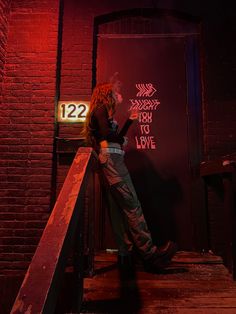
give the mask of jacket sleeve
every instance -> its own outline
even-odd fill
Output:
[[[123,144],[124,140],[123,136],[120,136],[117,132],[110,129],[109,124],[109,118],[107,110],[104,105],[100,107],[99,108],[98,107],[94,113],[97,123],[99,130],[98,130],[101,137],[101,141],[103,140],[107,140],[108,142],[112,142],[116,143]]]
[[[119,137],[120,136],[124,137],[126,134],[129,128],[133,122],[133,120],[131,119],[127,119],[119,133]]]

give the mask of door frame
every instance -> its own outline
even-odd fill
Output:
[[[159,9],[146,8],[144,9],[135,9],[118,11],[98,16],[94,18],[93,46],[92,77],[92,87],[96,86],[96,65],[98,42],[99,36],[135,36],[176,37],[184,37],[186,45],[186,53],[185,57],[186,63],[187,95],[187,102],[188,138],[188,146],[189,164],[191,179],[191,211],[193,226],[192,234],[190,235],[193,239],[192,249],[203,250],[208,250],[207,215],[205,203],[204,184],[200,176],[200,164],[203,158],[204,149],[203,144],[203,111],[202,86],[203,82],[202,75],[201,42],[200,44],[201,34],[201,24],[198,18],[176,11]],[[101,27],[110,23],[122,21],[122,19],[140,18],[138,17],[149,19],[177,19],[184,22],[186,26],[190,23],[191,25],[190,30],[183,27],[176,32],[160,33],[126,33],[117,32],[109,33],[101,33]]]

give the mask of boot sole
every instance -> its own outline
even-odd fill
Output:
[[[170,264],[171,260],[176,253],[178,249],[178,247],[176,243],[172,243],[168,250],[168,252],[162,256],[156,258],[155,262],[152,263],[144,262],[144,267],[147,272],[160,272]]]

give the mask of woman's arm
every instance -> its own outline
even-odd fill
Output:
[[[121,130],[119,133],[120,136],[125,136],[129,128],[133,122],[133,121],[138,119],[138,111],[136,110],[132,110],[129,117],[126,121]]]
[[[129,119],[127,119],[119,133],[119,137],[120,136],[124,137],[126,134],[129,128],[133,122],[133,119],[132,121],[129,117]]]
[[[100,107],[99,107],[95,110],[94,115],[96,119],[98,126],[99,130],[98,131],[101,137],[100,141],[104,141],[112,142],[116,143],[123,144],[124,140],[123,136],[120,136],[117,132],[110,129],[108,112],[107,111],[106,107],[104,105]]]

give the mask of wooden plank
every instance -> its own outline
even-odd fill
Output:
[[[185,267],[188,271],[165,274],[151,274],[145,272],[139,264],[136,268],[136,272],[134,278],[127,280],[122,280],[116,266],[116,256],[108,253],[106,262],[106,254],[101,254],[96,257],[96,267],[101,266],[104,271],[91,278],[85,279],[85,286],[84,303],[81,313],[106,313],[113,314],[117,313],[174,314],[196,314],[200,313],[209,314],[236,314],[236,284],[232,279],[228,271],[224,266],[221,259],[210,254],[203,259],[201,254],[194,252],[179,252],[175,259],[180,261],[172,263],[172,267],[180,268]],[[106,272],[106,266],[111,265],[115,266]]]
[[[222,309],[209,308],[205,309],[193,308],[183,308],[179,309],[178,308],[174,309],[162,309],[158,310],[158,314],[235,314],[235,309],[228,309],[220,308]],[[157,314],[156,309],[152,309],[148,308],[149,309],[143,309],[139,310],[138,314]]]
[[[200,175],[203,176],[207,176],[215,174],[228,173],[235,171],[235,167],[236,163],[235,156],[233,160],[222,159],[207,161],[201,163],[200,168]]]
[[[192,252],[188,252],[180,251],[176,253],[176,254],[172,260],[173,262],[186,263],[204,263],[202,264],[211,263],[223,263],[223,262],[222,258],[211,253],[205,252],[207,253]]]
[[[160,309],[159,308],[158,313],[156,311],[156,309],[151,309],[147,308],[149,309],[139,309],[138,312],[132,312],[134,313],[145,314],[235,314],[235,309],[218,309],[218,310],[214,308],[200,309],[193,308],[177,309]],[[107,314],[111,314],[111,312],[107,313],[103,312],[92,311],[94,312],[86,312],[86,314],[100,314],[102,313]],[[65,313],[68,314],[72,314],[74,313]],[[126,314],[125,312],[122,313]],[[83,312],[82,312],[80,313],[85,313]],[[77,314],[78,313],[76,313],[73,314]]]

